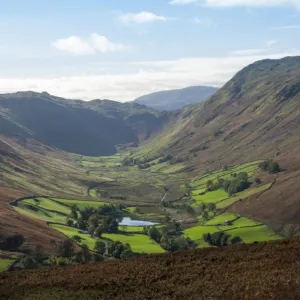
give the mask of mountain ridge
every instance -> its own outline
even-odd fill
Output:
[[[148,94],[140,97],[134,100],[134,102],[145,105],[152,108],[160,110],[174,110],[183,108],[185,106],[198,103],[203,101],[208,98],[218,90],[218,88],[207,86],[192,86],[186,88],[160,91]]]
[[[93,156],[102,155],[109,155],[116,152],[116,145],[142,141],[150,137],[158,131],[160,131],[169,120],[169,115],[165,113],[156,111],[145,106],[134,103],[121,103],[107,100],[101,101],[93,101],[87,102],[79,100],[70,100],[53,96],[47,93],[23,92],[19,92],[14,94],[8,94],[0,95],[0,134],[10,137],[21,137],[32,138],[43,143],[60,149],[69,152]]]

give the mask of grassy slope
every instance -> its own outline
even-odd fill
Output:
[[[6,271],[9,266],[13,261],[14,260],[8,259],[4,259],[0,258],[0,272]]]
[[[226,233],[227,233],[233,236],[240,236],[244,242],[249,243],[256,242],[254,241],[260,242],[270,240],[275,240],[281,238],[272,232],[274,231],[269,230],[266,226],[262,225],[261,226],[247,227],[242,227],[226,231]]]
[[[213,233],[217,231],[225,231],[233,237],[236,236],[240,236],[244,242],[249,243],[256,241],[278,239],[279,237],[261,223],[239,215],[235,213],[225,212],[216,216],[210,215],[210,219],[208,221],[204,221],[200,215],[198,219],[203,225],[196,226],[185,230],[185,234],[195,241],[200,248],[208,245],[203,241],[203,234],[208,233]],[[247,172],[252,179],[258,172],[258,161],[256,161],[240,165],[229,167],[225,170],[218,170],[195,178],[191,185],[192,190],[191,192],[194,203],[193,206],[196,208],[202,204],[209,203],[214,203],[217,205],[217,209],[225,209],[240,200],[267,190],[272,184],[263,184],[259,186],[254,186],[231,197],[222,189],[210,192],[206,192],[203,196],[198,194],[205,192],[206,182],[209,180],[216,181],[217,178],[230,179],[232,173]],[[226,221],[232,221],[233,224],[228,226],[223,223]],[[255,227],[255,226],[260,225],[262,226]]]
[[[272,184],[273,183],[270,183],[263,185],[251,188],[250,188],[239,193],[232,197],[230,197],[227,199],[218,203],[217,206],[218,209],[226,208],[227,207],[242,199],[246,198],[253,195],[258,194],[269,189]]]
[[[165,252],[161,247],[147,236],[142,234],[103,234],[103,238],[114,241],[119,241],[123,243],[129,243],[131,246],[133,251],[140,253],[161,253]],[[86,244],[90,250],[94,250],[95,243],[97,239],[93,238],[88,234],[82,234],[79,230],[75,228],[62,225],[54,224],[50,224],[51,227],[61,232],[70,238],[78,234],[82,239],[82,244]]]
[[[46,222],[50,222],[65,223],[66,219],[66,216],[58,214],[59,213],[54,213],[46,211],[41,210],[43,209],[39,209],[36,211],[32,211],[31,209],[20,207],[15,207],[15,210],[19,213],[31,219],[41,220]]]
[[[192,196],[192,199],[195,200],[196,204],[199,205],[206,203],[217,203],[228,198],[228,193],[226,192],[222,189],[214,191],[211,192],[208,192],[204,195],[200,195]]]
[[[76,235],[80,236],[82,240],[82,244],[86,244],[90,250],[94,250],[96,239],[92,238],[89,234],[84,234],[80,233],[78,229],[71,227],[63,225],[54,224],[50,224],[49,226],[62,233],[66,236],[70,238],[71,238]]]
[[[79,209],[83,209],[86,207],[90,206],[96,208],[98,208],[107,203],[105,202],[98,201],[84,200],[75,200],[67,199],[55,198],[51,198],[58,202],[62,203],[65,205],[69,206],[76,205]]]
[[[114,241],[119,241],[123,243],[127,243],[131,245],[131,247],[134,252],[143,253],[162,253],[166,251],[162,249],[159,244],[152,240],[147,236],[142,234],[104,234],[103,237]]]

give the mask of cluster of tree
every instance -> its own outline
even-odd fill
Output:
[[[141,165],[141,166],[149,163],[154,160],[159,158],[162,155],[158,155],[150,157],[135,158],[131,156],[124,159],[122,163],[123,166],[130,166]],[[149,165],[150,167],[150,164]]]
[[[25,240],[23,236],[19,234],[15,234],[17,235],[9,236],[4,236],[0,235],[0,250],[9,251],[15,251],[19,249],[19,247],[21,247]]]
[[[211,233],[207,233],[203,235],[203,240],[209,244],[213,246],[222,247],[220,246],[225,246],[229,244],[238,244],[243,242],[241,238],[238,236],[231,238],[231,235],[230,235],[223,231],[219,231],[221,232],[216,232],[212,234]]]
[[[137,254],[133,252],[130,245],[128,244],[124,244],[118,241],[117,241],[110,244],[107,249],[107,252],[109,256],[119,259],[129,258],[137,255]]]
[[[173,158],[172,154],[169,153],[160,158],[158,162],[161,163],[168,162],[166,161],[171,161]]]
[[[173,204],[172,202],[168,201],[162,201],[161,203],[162,207],[169,208],[177,209],[178,212],[181,211],[186,213],[192,215],[196,213],[193,207],[185,203],[186,204]]]
[[[278,162],[271,160],[273,159],[268,159],[270,160],[267,160],[259,164],[260,169],[267,172],[272,173],[277,173],[281,171],[280,167],[278,163]]]
[[[178,251],[195,248],[196,245],[191,239],[182,237],[182,229],[180,223],[175,220],[172,220],[160,229],[156,228],[155,226],[151,227],[144,227],[144,233],[148,235],[152,239],[161,245],[162,248],[166,250],[171,252]]]
[[[140,169],[146,169],[157,164],[153,161],[157,159],[158,159],[158,163],[170,162],[170,164],[173,164],[177,163],[182,162],[186,159],[182,157],[173,157],[172,154],[169,153],[165,154],[159,154],[154,156],[148,157],[135,158],[131,156],[126,158],[122,161],[122,165],[125,166],[133,166],[137,165]]]
[[[209,214],[211,213],[215,213],[216,211],[216,204],[214,203],[210,203],[206,204],[201,204],[200,208],[199,209],[200,214],[201,212],[202,217],[204,220],[208,220],[209,218]]]
[[[224,179],[220,178],[216,178],[218,179],[216,181],[210,180],[207,181],[206,186],[206,191],[209,192],[217,190],[223,188]],[[201,194],[205,194],[207,192],[201,192],[203,193],[199,193]]]
[[[181,237],[168,237],[170,236],[163,234],[165,235],[162,235],[160,242],[161,247],[170,252],[181,251],[189,249],[193,249],[197,247],[196,243],[189,238]]]
[[[108,204],[96,209],[91,207],[87,207],[81,211],[75,206],[72,207],[70,216],[67,220],[67,225],[75,227],[88,232],[88,233],[97,237],[101,237],[102,234],[106,232],[114,232],[118,230],[118,223],[117,219],[123,215],[122,211],[127,207],[121,204],[117,206],[113,204]]]
[[[212,191],[217,190],[223,188],[230,196],[234,194],[242,191],[246,189],[250,186],[248,174],[245,172],[241,172],[239,173],[235,173],[231,174],[232,179],[228,179],[224,180],[223,178],[219,178],[215,181],[211,180],[208,180],[206,184],[207,190],[208,191]]]
[[[230,196],[249,188],[250,184],[248,180],[248,174],[245,172],[241,172],[237,174],[233,174],[233,179],[231,180],[224,180],[223,185],[224,189]]]
[[[75,246],[71,239],[67,239],[61,242],[51,241],[51,243],[55,248],[56,255],[50,257],[43,253],[42,249],[38,246],[32,251],[25,256],[21,261],[22,266],[26,269],[33,269],[41,267],[50,266],[61,266],[70,265],[76,263],[82,263],[97,262],[105,260],[103,256],[104,253],[100,246],[96,242],[95,250],[97,253],[92,254],[86,245]]]

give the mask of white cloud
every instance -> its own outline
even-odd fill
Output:
[[[105,53],[110,52],[115,52],[124,50],[125,46],[121,44],[116,44],[111,42],[104,36],[100,35],[96,33],[93,33],[86,39],[75,36],[72,36],[64,39],[60,39],[56,40],[53,44],[56,49],[63,51],[68,52],[75,55],[87,55],[94,54],[97,52]]]
[[[280,6],[285,5],[296,6],[294,7],[300,8],[300,0],[205,0],[205,4],[209,6],[220,7],[225,7],[240,6],[240,7],[244,6],[248,7],[273,6]]]
[[[124,45],[120,44],[116,44],[111,42],[104,36],[99,35],[95,33],[92,33],[90,37],[90,42],[93,48],[103,53],[110,52],[114,52],[121,51],[125,49]]]
[[[124,14],[120,16],[120,20],[125,23],[138,23],[136,24],[145,23],[150,23],[160,21],[167,21],[167,18],[163,16],[158,15],[151,12],[145,11],[143,11],[139,13],[130,13]]]
[[[197,0],[173,0],[169,2],[169,4],[174,5],[183,5],[187,4],[196,3],[199,1]]]
[[[76,55],[84,55],[91,54],[95,53],[95,51],[91,45],[87,42],[79,37],[75,36],[73,36],[63,39],[56,40],[53,44],[58,50],[65,51],[69,52]]]
[[[244,55],[253,55],[262,54],[267,52],[271,49],[264,48],[260,48],[262,49],[249,49],[237,50],[230,52],[234,55],[239,55],[237,56]]]
[[[194,23],[195,23],[199,24],[204,27],[208,28],[212,28],[216,27],[216,23],[211,19],[207,18],[195,18],[193,19]]]
[[[52,78],[40,78],[36,77],[28,78],[0,78],[0,93],[32,90],[40,92],[46,91],[52,94],[68,98],[82,99],[86,100],[99,98],[102,99],[107,98],[121,101],[132,100],[141,95],[156,91],[176,88],[180,88],[193,85],[202,85],[221,86],[233,76],[238,71],[247,65],[261,59],[270,58],[270,59],[281,58],[286,56],[299,55],[300,51],[286,52],[274,54],[262,54],[238,56],[220,57],[206,57],[184,58],[175,60],[163,61],[136,62],[120,65],[114,62],[108,69],[113,69],[119,67],[115,74],[105,72],[99,74],[98,66],[95,66],[94,75],[86,75],[74,72],[68,76],[63,76]]]

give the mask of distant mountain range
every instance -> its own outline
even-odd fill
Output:
[[[203,101],[207,99],[216,92],[218,89],[214,87],[204,86],[193,86],[188,88],[169,90],[157,92],[142,96],[133,101],[137,103],[142,104],[155,109],[160,110],[176,110],[188,105],[198,103]]]
[[[159,131],[169,118],[168,113],[164,112],[160,112],[134,102],[128,103],[120,103],[115,101],[105,100],[95,100],[87,102],[78,100],[69,100],[52,96],[48,93],[22,92],[11,94],[0,95],[0,134],[8,137],[20,139],[30,139],[59,149],[68,152],[94,156],[101,155],[109,155],[116,152],[116,145],[142,141],[152,136],[155,132]]]

